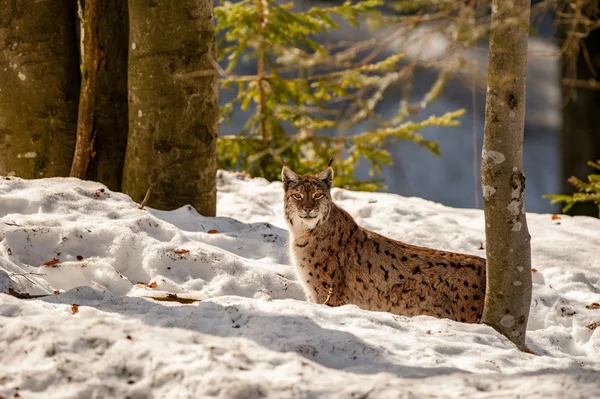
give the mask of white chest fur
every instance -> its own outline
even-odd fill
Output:
[[[312,302],[317,302],[317,294],[312,286],[309,282],[310,278],[309,273],[309,269],[303,266],[302,256],[308,256],[311,254],[306,254],[296,245],[298,244],[302,245],[302,242],[298,243],[295,239],[292,234],[290,237],[289,245],[291,260],[294,267],[299,280],[306,294],[307,301]]]

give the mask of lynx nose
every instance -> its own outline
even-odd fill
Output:
[[[304,209],[299,211],[299,216],[302,218],[313,218],[317,216],[318,214],[318,212],[316,210],[312,209]]]

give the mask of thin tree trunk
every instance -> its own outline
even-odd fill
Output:
[[[29,1],[3,0],[0,6],[0,175],[14,174],[26,178],[68,176],[74,151],[80,78],[75,25],[75,0],[59,0],[36,2]]]
[[[527,48],[530,9],[529,0],[493,0],[492,12],[485,122],[481,169],[486,231],[487,283],[485,305],[482,321],[506,336],[520,348],[524,350],[526,330],[530,307],[532,286],[531,273],[530,237],[527,226],[524,204],[525,179],[522,169],[522,155],[524,131]]]
[[[202,215],[213,216],[216,212],[216,171],[217,165],[216,148],[219,107],[217,72],[214,66],[217,54],[212,0],[182,0],[177,2],[129,0],[130,35],[128,80],[129,92],[129,131],[123,181],[123,190],[138,202],[142,200],[149,187],[154,187],[147,206],[162,209],[173,209],[191,203]]]
[[[97,73],[96,93],[94,113],[95,144],[94,148],[96,155],[90,162],[87,178],[104,184],[113,191],[121,191],[121,185],[127,140],[128,120],[127,68],[129,25],[127,0],[99,0],[98,30],[99,38],[99,44],[104,56]]]
[[[70,176],[85,179],[87,175],[89,165],[94,149],[94,107],[96,92],[96,80],[98,69],[102,56],[99,46],[97,26],[98,10],[98,0],[85,0],[85,4],[83,20],[84,29],[83,32],[83,41],[84,45],[83,56],[81,93],[79,107],[77,129],[76,145]]]

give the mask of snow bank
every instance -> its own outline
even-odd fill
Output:
[[[0,180],[0,290],[48,296],[24,300],[0,293],[0,396],[9,397],[18,391],[22,397],[254,398],[265,397],[471,397],[593,397],[600,388],[600,328],[592,329],[594,321],[600,325],[600,310],[589,305],[600,300],[600,221],[589,218],[527,214],[532,238],[534,293],[527,343],[539,356],[521,353],[488,326],[464,324],[422,316],[411,318],[361,310],[354,306],[334,308],[307,303],[288,260],[281,184],[219,171],[218,218],[201,217],[189,206],[170,212],[141,209],[125,195],[111,192],[97,183],[58,178],[29,181],[17,179]],[[484,256],[480,246],[484,239],[482,211],[454,209],[420,199],[380,193],[363,193],[334,189],[334,200],[354,215],[360,225],[410,243]],[[146,297],[170,294],[202,300],[190,304],[156,301]]]

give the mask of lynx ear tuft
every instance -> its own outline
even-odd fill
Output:
[[[316,176],[318,180],[319,180],[325,183],[330,190],[333,186],[333,170],[330,166],[328,168],[321,172]]]
[[[284,166],[282,170],[282,181],[284,185],[284,189],[287,190],[287,187],[288,189],[290,183],[294,182],[299,180],[299,175],[294,172],[290,169],[288,167]]]

